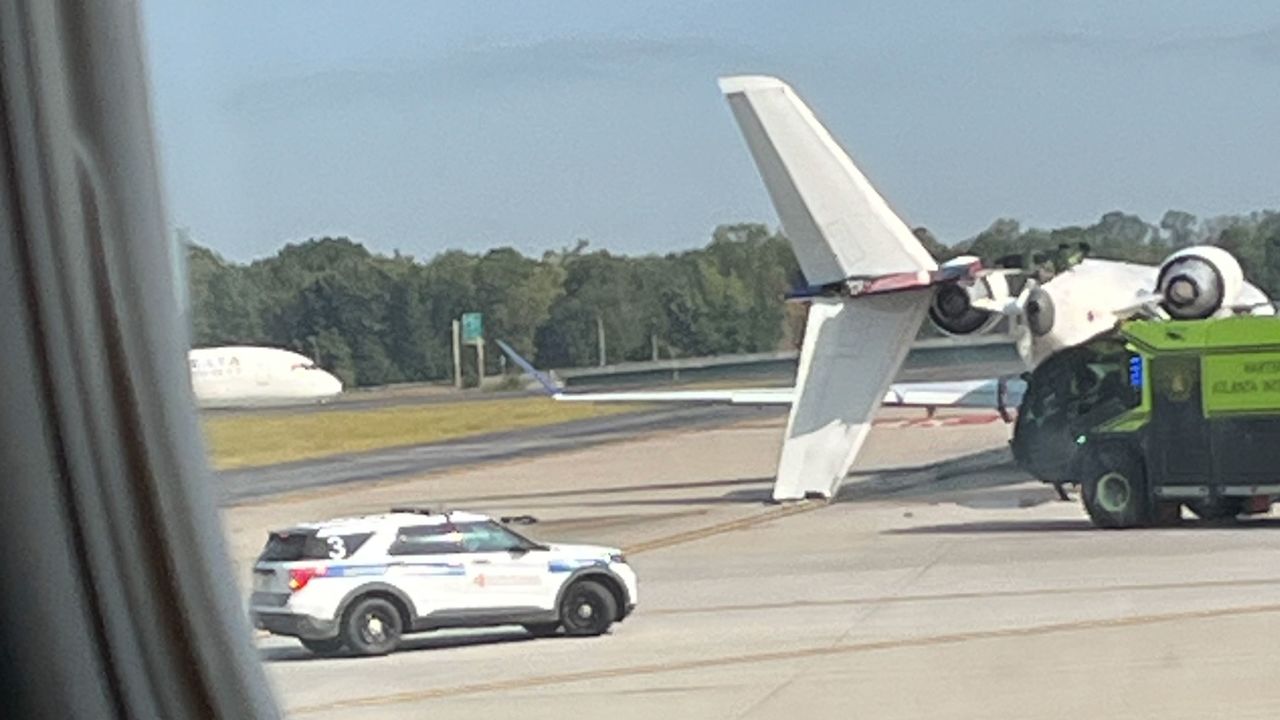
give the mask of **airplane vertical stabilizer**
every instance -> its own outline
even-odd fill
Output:
[[[855,277],[862,278],[935,269],[937,265],[906,225],[887,204],[804,103],[787,84],[773,77],[741,76],[720,79],[720,86],[742,131],[806,279],[814,287]]]
[[[920,290],[872,295],[852,300],[820,299],[810,305],[796,382],[795,397],[788,420],[773,493],[774,500],[793,500],[810,496],[833,497],[852,466],[870,428],[872,417],[884,398],[920,326],[933,294],[931,287]]]

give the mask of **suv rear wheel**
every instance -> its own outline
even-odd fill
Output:
[[[399,610],[388,600],[378,597],[367,597],[354,603],[344,616],[343,626],[341,636],[352,651],[361,655],[384,655],[394,650],[397,645],[403,629],[402,619]]]
[[[559,610],[562,624],[567,635],[580,636],[592,636],[604,634],[617,617],[617,603],[611,592],[598,582],[587,580],[580,580],[569,587],[562,598]]]
[[[1122,528],[1148,525],[1151,521],[1152,511],[1145,472],[1142,463],[1132,451],[1119,446],[1103,446],[1089,450],[1083,462],[1081,484],[1083,504],[1095,526],[1106,528]]]

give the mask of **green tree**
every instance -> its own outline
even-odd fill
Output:
[[[914,236],[929,253],[935,261],[942,262],[954,256],[954,251],[949,247],[940,242],[936,237],[928,228],[922,227],[917,227],[912,230]]]
[[[1264,268],[1256,280],[1261,288],[1273,299],[1280,299],[1280,214],[1271,213],[1260,223],[1257,234],[1257,238],[1263,246]]]
[[[1021,241],[1021,228],[1017,220],[1002,217],[962,246],[966,254],[976,255],[986,261],[992,261],[1010,255],[1020,255],[1034,249],[1025,246]]]
[[[1175,250],[1195,244],[1198,240],[1197,231],[1198,221],[1195,215],[1179,210],[1170,209],[1165,213],[1160,222],[1160,228],[1164,231],[1169,245]]]
[[[196,346],[210,346],[234,344],[249,344],[259,341],[262,335],[260,318],[261,298],[255,285],[245,277],[243,268],[230,264],[209,249],[194,245],[187,245],[188,290],[191,304],[191,318],[193,341]]]
[[[563,292],[563,270],[556,265],[527,258],[512,248],[501,248],[485,254],[473,268],[473,281],[478,309],[484,313],[486,340],[503,339],[520,351],[527,353],[532,352],[537,329],[549,318],[552,305]],[[487,355],[489,372],[496,371],[501,356],[494,347]]]
[[[427,350],[428,378],[449,378],[453,372],[451,328],[453,321],[459,319],[464,312],[481,311],[474,282],[475,269],[479,261],[476,256],[457,250],[442,253],[430,261],[423,270],[422,283],[430,329],[429,333],[432,339]]]
[[[488,339],[502,338],[548,367],[598,363],[597,320],[603,325],[610,361],[646,359],[656,343],[664,356],[752,352],[797,346],[803,330],[804,306],[781,302],[788,290],[806,285],[786,239],[763,225],[744,223],[716,227],[706,247],[676,253],[630,257],[590,249],[585,240],[535,259],[503,247],[480,256],[456,250],[442,253],[424,263],[400,254],[378,255],[346,237],[324,237],[287,245],[273,256],[242,265],[229,262],[210,250],[190,243],[187,250],[193,338],[200,345],[251,343],[291,348],[312,356],[351,385],[449,378],[452,372],[451,323],[465,312],[483,312]],[[940,261],[965,253],[978,255],[988,264],[1009,255],[1041,261],[1062,245],[1089,244],[1094,256],[1158,265],[1173,249],[1208,240],[1237,255],[1249,281],[1280,298],[1280,215],[1270,211],[1198,220],[1187,212],[1170,210],[1156,227],[1131,214],[1110,211],[1092,225],[1026,230],[1014,219],[1001,218],[973,238],[948,248],[922,227],[912,233]],[[499,353],[489,347],[490,374],[497,369]]]

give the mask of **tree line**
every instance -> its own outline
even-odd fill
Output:
[[[478,254],[451,250],[424,261],[399,253],[379,255],[345,237],[324,237],[287,245],[272,256],[245,264],[229,262],[210,249],[186,240],[193,339],[197,346],[256,344],[290,348],[309,356],[353,386],[446,379],[452,375],[451,322],[465,312],[483,312],[486,340],[503,339],[544,367],[584,366],[599,363],[598,332],[603,329],[608,361],[767,351],[795,347],[803,328],[803,308],[781,302],[782,295],[804,282],[785,238],[758,223],[718,226],[706,247],[663,255],[625,256],[591,248],[586,241],[532,259],[509,247]],[[970,240],[947,246],[922,227],[914,232],[938,260],[974,253],[986,261],[1086,242],[1093,256],[1156,264],[1177,248],[1205,242],[1222,246],[1239,256],[1247,277],[1275,297],[1280,297],[1280,213],[1266,212],[1201,220],[1187,213],[1170,210],[1156,225],[1122,212],[1107,213],[1096,224],[1052,229],[1022,228],[1016,220],[1000,219]],[[500,369],[500,352],[486,353],[489,374]]]
[[[796,323],[783,322],[788,310],[779,298],[800,276],[786,240],[760,224],[717,227],[707,247],[678,253],[629,257],[590,248],[586,242],[532,259],[509,247],[478,254],[449,250],[425,262],[397,252],[390,256],[373,253],[351,239],[326,237],[286,246],[273,256],[244,264],[230,263],[210,249],[187,242],[193,340],[198,345],[257,344],[289,348],[312,357],[352,386],[443,379],[452,375],[451,322],[465,312],[482,312],[486,340],[502,339],[546,368],[598,364],[597,331],[603,327],[608,361],[752,352],[787,346]],[[486,356],[488,373],[497,372],[502,356],[492,346]]]

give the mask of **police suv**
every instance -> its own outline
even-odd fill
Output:
[[[256,627],[274,634],[296,637],[313,653],[335,653],[345,648],[354,654],[377,655],[393,651],[402,634],[444,628],[520,624],[533,635],[599,635],[631,613],[636,603],[637,578],[618,549],[581,545],[545,545],[522,536],[500,522],[480,514],[397,508],[388,514],[336,520],[273,531],[255,565],[251,610]]]

